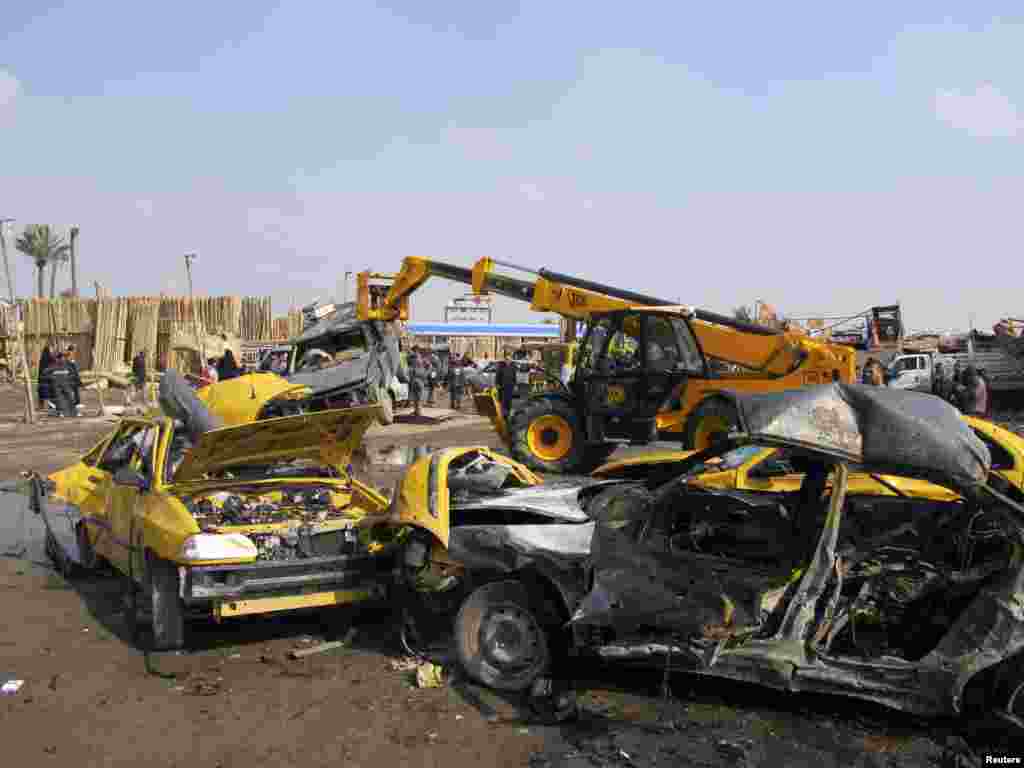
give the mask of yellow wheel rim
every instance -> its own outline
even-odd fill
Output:
[[[724,436],[730,431],[731,426],[727,420],[719,416],[709,416],[702,419],[698,424],[695,432],[694,441],[694,450],[701,451],[710,447],[712,443],[713,437],[717,434]]]
[[[527,435],[527,441],[531,454],[544,461],[559,461],[569,454],[573,445],[573,430],[569,423],[561,416],[549,414],[538,418],[529,424]]]

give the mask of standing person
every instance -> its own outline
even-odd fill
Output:
[[[424,360],[427,372],[427,381],[426,385],[427,393],[427,405],[434,405],[435,401],[435,388],[438,382],[440,364],[436,354],[432,351],[424,350]]]
[[[991,418],[992,406],[991,385],[986,369],[978,369],[977,372],[978,377],[984,387],[985,397],[985,407],[983,417],[987,419]]]
[[[936,362],[933,368],[931,393],[936,396],[943,397],[944,383],[944,367],[942,362]]]
[[[145,350],[140,350],[133,358],[132,368],[134,384],[137,392],[144,400],[145,387],[147,375]]]
[[[973,365],[968,365],[962,373],[962,383],[956,386],[956,395],[958,406],[963,414],[976,417],[985,418],[988,412],[988,391],[985,381],[981,378]]]
[[[217,367],[218,381],[224,381],[235,378],[241,375],[241,372],[231,349],[226,349]]]
[[[59,417],[69,417],[74,414],[72,373],[65,359],[63,352],[58,351],[48,371],[52,396]]]
[[[457,359],[449,366],[448,384],[450,399],[451,410],[460,410],[461,406],[461,401],[464,394],[466,383],[466,370]]]
[[[48,339],[45,343],[41,352],[38,367],[38,379],[37,392],[40,408],[44,408],[46,401],[52,401],[52,393],[50,390],[50,377],[45,373],[53,366],[54,360],[54,356],[52,346],[52,341]]]
[[[502,410],[503,417],[508,420],[516,386],[516,367],[511,358],[511,351],[505,350],[504,359],[498,363],[495,378],[495,384],[497,388]]]
[[[427,379],[427,372],[424,359],[420,352],[419,347],[414,346],[409,358],[410,396],[413,405],[414,415],[418,417],[422,415],[422,401]]]
[[[66,350],[65,355],[66,363],[71,373],[71,382],[73,397],[72,405],[76,416],[78,412],[78,407],[81,405],[80,392],[82,385],[79,367],[76,358],[76,347],[73,345],[69,345]]]

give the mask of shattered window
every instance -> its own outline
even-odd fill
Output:
[[[99,464],[100,469],[112,473],[125,466],[131,462],[139,448],[139,444],[145,425],[134,424],[123,427],[108,445]]]
[[[799,473],[790,460],[791,453],[784,449],[780,449],[771,455],[751,469],[749,475],[753,477],[773,477]],[[761,449],[755,447],[755,452]]]
[[[992,470],[1004,470],[1013,469],[1014,465],[1014,461],[1012,456],[1006,449],[979,430],[974,430],[976,435],[988,448],[990,453]]]

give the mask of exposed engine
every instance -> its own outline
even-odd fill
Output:
[[[344,507],[326,487],[250,494],[220,492],[193,498],[185,503],[202,531],[214,532],[227,528],[247,535],[257,546],[259,561],[280,561],[355,553],[359,545],[355,522],[345,497]],[[273,531],[259,530],[272,525]]]

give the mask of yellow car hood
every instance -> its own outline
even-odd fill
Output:
[[[202,403],[227,426],[234,426],[254,421],[263,407],[268,401],[283,398],[300,397],[309,393],[309,388],[303,385],[291,383],[282,377],[272,373],[252,373],[208,385],[197,390],[195,394]]]
[[[353,453],[360,444],[366,431],[377,417],[378,406],[372,405],[357,408],[323,411],[310,414],[263,420],[246,424],[221,428],[204,433],[182,461],[172,480],[178,482],[201,479],[204,474],[237,466],[300,459],[318,460],[332,466],[343,467],[349,463]]]

